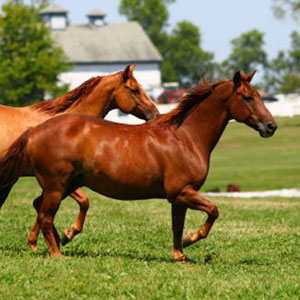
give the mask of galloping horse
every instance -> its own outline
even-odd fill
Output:
[[[263,103],[258,93],[250,84],[254,72],[248,75],[238,71],[232,80],[225,80],[212,84],[203,84],[190,91],[173,111],[141,125],[123,125],[87,116],[76,114],[55,117],[36,127],[28,130],[13,144],[0,166],[0,206],[6,200],[6,190],[10,189],[19,176],[34,174],[43,190],[38,206],[38,221],[42,229],[51,256],[58,257],[62,255],[58,246],[58,238],[53,230],[53,220],[62,199],[78,187],[85,186],[103,195],[123,200],[158,198],[167,198],[172,206],[173,252],[174,259],[178,261],[186,260],[182,249],[206,237],[219,214],[217,207],[197,192],[203,184],[208,172],[210,155],[230,119],[234,119],[247,125],[258,131],[262,137],[272,136],[277,128],[277,124]],[[185,216],[187,208],[204,211],[208,216],[207,220],[197,232],[187,234],[182,241]]]
[[[130,113],[140,118],[147,120],[157,117],[159,113],[156,107],[141,88],[136,80],[132,75],[135,65],[125,67],[124,72],[119,72],[108,76],[91,78],[78,87],[59,98],[48,101],[44,101],[25,107],[12,107],[0,105],[0,118],[1,122],[0,129],[0,160],[3,159],[4,155],[9,147],[26,129],[37,125],[56,115],[71,113],[81,113],[92,116],[104,118],[110,110],[117,108],[126,113]],[[82,230],[84,220],[89,204],[87,197],[79,190],[72,192],[71,196],[79,203],[80,211],[76,221],[70,228],[64,231],[64,243],[68,242],[78,233]],[[37,249],[37,238],[39,231],[39,226],[36,221],[28,238],[28,244],[33,249]]]

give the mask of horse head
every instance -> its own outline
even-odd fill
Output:
[[[136,64],[130,66],[128,65],[121,74],[121,82],[117,89],[115,89],[113,97],[115,98],[116,105],[119,109],[125,113],[130,113],[141,119],[148,120],[155,118],[159,116],[159,112],[157,108],[146,94],[132,74]]]
[[[233,81],[233,92],[229,99],[229,111],[231,118],[232,118],[239,122],[242,122],[254,129],[258,131],[261,137],[268,137],[272,136],[277,128],[277,124],[273,117],[264,104],[258,92],[250,83],[255,73],[255,71],[247,75],[245,75],[242,71],[238,71],[234,76]]]

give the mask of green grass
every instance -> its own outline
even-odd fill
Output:
[[[235,122],[229,124],[216,148],[213,152],[211,159],[211,164],[209,174],[205,185],[202,190],[208,190],[218,187],[224,192],[228,184],[233,182],[239,184],[242,191],[279,189],[288,188],[300,188],[300,116],[292,118],[277,118],[279,127],[274,136],[266,139],[259,136],[257,132],[242,124]]]
[[[69,244],[61,249],[66,258],[60,259],[51,259],[46,256],[46,245],[41,235],[39,239],[39,250],[33,253],[26,245],[27,235],[36,216],[30,202],[39,194],[40,190],[34,179],[24,178],[17,183],[0,212],[0,299],[182,299],[300,299],[300,198],[283,199],[279,198],[238,199],[228,198],[210,198],[219,207],[220,217],[216,222],[208,238],[186,249],[185,254],[196,262],[195,264],[175,263],[172,259],[172,241],[170,207],[166,200],[156,200],[125,202],[110,200],[85,189],[90,199],[91,207],[88,213],[84,231]],[[230,125],[212,159],[210,175],[206,187],[220,186],[223,190],[228,182],[238,182],[244,190],[295,187],[300,186],[299,155],[299,130],[300,118],[280,118],[278,135],[268,140],[260,138],[249,129],[242,125],[234,123]],[[55,220],[57,228],[61,231],[72,224],[78,211],[77,205],[70,199],[66,199],[62,204]],[[206,216],[202,212],[188,211],[185,228],[196,230],[204,221]]]

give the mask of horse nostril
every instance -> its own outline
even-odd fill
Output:
[[[268,130],[273,132],[277,129],[277,125],[272,123],[273,122],[269,122],[268,124],[267,122],[267,128]]]
[[[157,118],[160,114],[158,111],[155,115],[155,118]]]

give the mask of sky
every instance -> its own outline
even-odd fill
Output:
[[[300,20],[297,24],[290,16],[283,20],[278,20],[274,17],[271,8],[272,0],[176,0],[175,3],[168,6],[169,16],[169,25],[168,30],[172,30],[177,22],[184,20],[188,20],[199,27],[202,41],[201,45],[204,50],[215,53],[215,59],[218,63],[227,58],[231,51],[231,46],[230,41],[245,32],[256,29],[264,33],[265,47],[269,58],[275,57],[279,50],[289,49],[290,45],[290,40],[289,35],[294,30],[300,31]],[[107,22],[125,22],[127,18],[119,15],[118,11],[120,0],[54,0],[54,2],[68,10],[71,22],[78,23],[82,23],[86,22],[86,14],[95,8],[99,9],[107,14],[106,18]]]
[[[290,48],[290,40],[289,35],[294,30],[300,31],[300,20],[297,24],[290,16],[283,20],[278,20],[274,17],[271,8],[272,0],[176,0],[175,3],[168,6],[169,16],[169,25],[168,30],[171,31],[177,22],[184,20],[188,20],[199,27],[201,34],[201,47],[205,50],[215,53],[215,59],[218,63],[227,58],[231,51],[231,46],[230,41],[245,32],[256,29],[264,33],[265,46],[264,46],[269,58],[275,57],[279,50],[284,50]],[[86,14],[93,9],[99,9],[107,14],[106,18],[107,22],[125,22],[126,18],[118,13],[120,0],[53,0],[53,2],[67,9],[69,18],[72,23],[86,23]],[[0,0],[1,6],[5,0]]]

